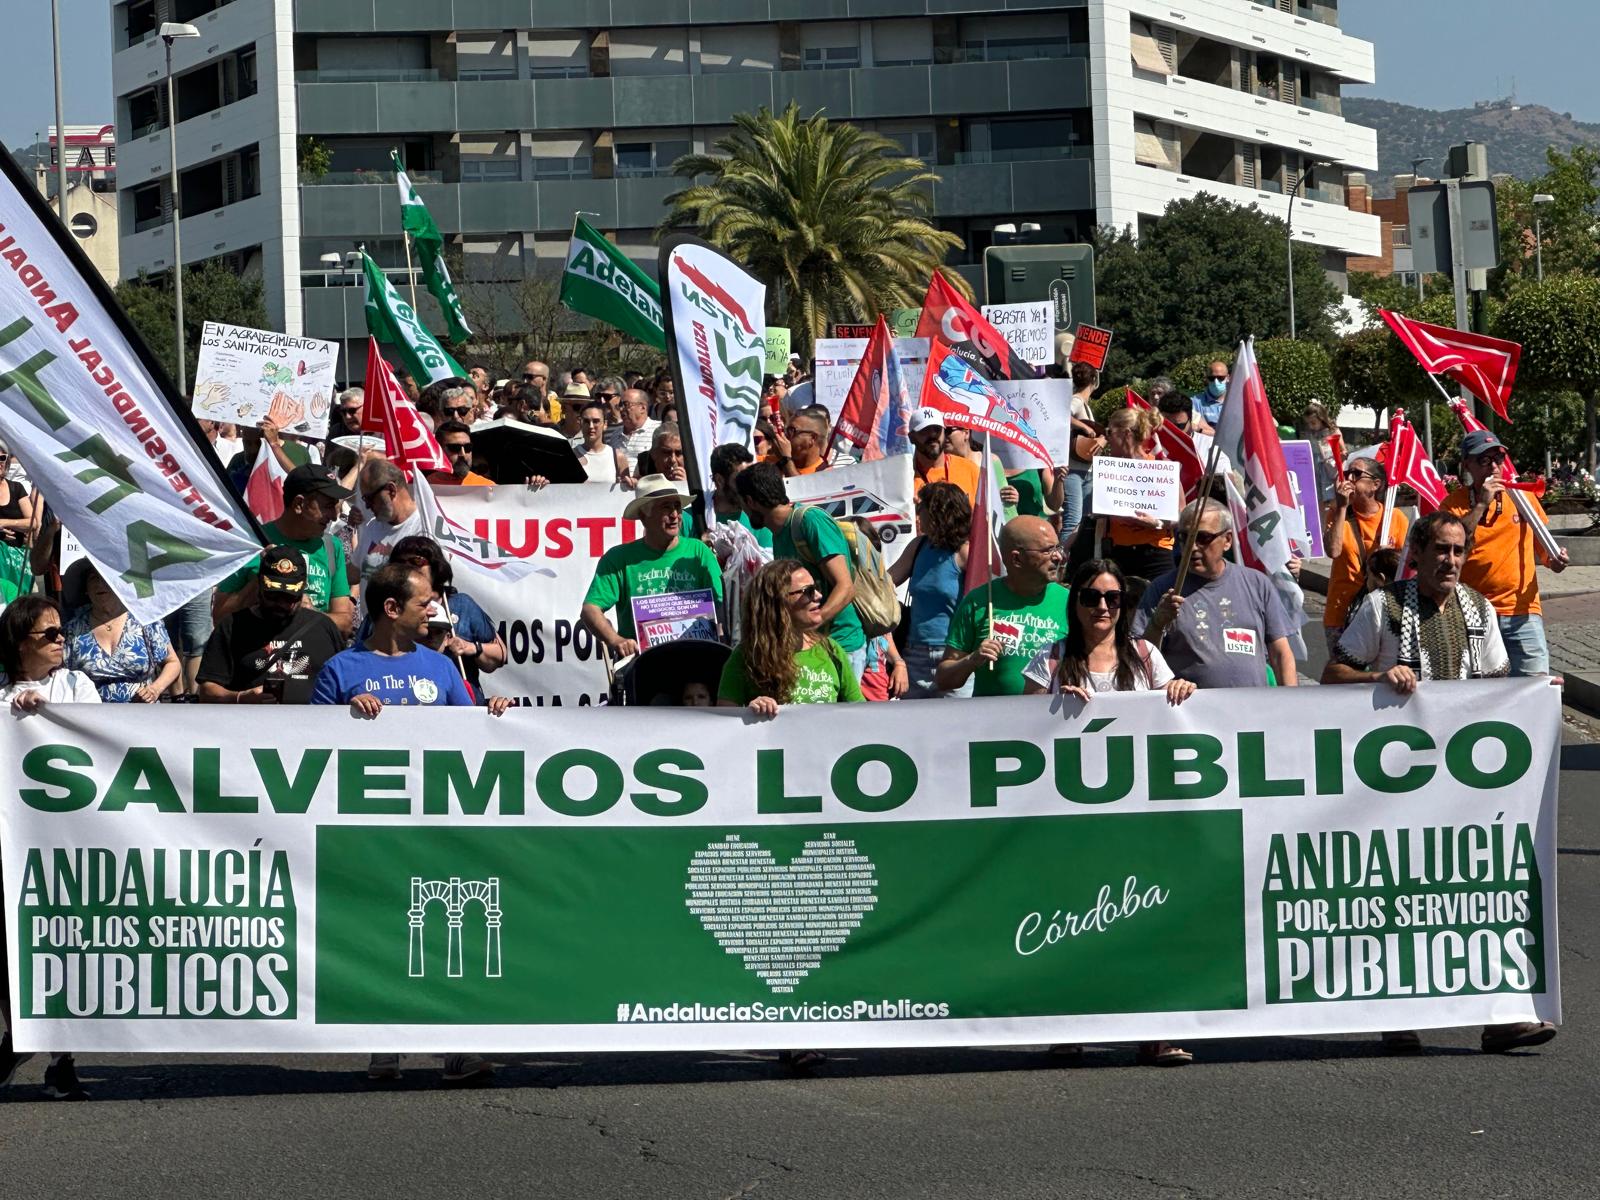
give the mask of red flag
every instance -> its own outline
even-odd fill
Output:
[[[974,430],[1013,444],[1046,466],[1053,466],[1053,460],[1031,425],[1019,410],[996,392],[989,379],[937,337],[932,342],[920,400],[921,405],[937,409],[944,414],[949,425]]]
[[[980,475],[972,517],[963,585],[963,594],[984,586],[1005,573],[998,547],[998,536],[1004,513],[998,495],[998,486],[993,478],[992,455],[985,453],[980,463]]]
[[[1507,409],[1522,349],[1518,343],[1418,321],[1390,311],[1379,309],[1380,315],[1428,373],[1446,375],[1489,404],[1501,418],[1509,420]]]
[[[364,404],[360,428],[384,435],[389,460],[406,472],[451,471],[451,465],[431,430],[423,422],[419,412],[395,377],[391,368],[379,351],[376,339],[369,339]]]
[[[942,340],[987,379],[1021,379],[1037,377],[1038,372],[1012,349],[1004,336],[947,281],[941,272],[935,271],[926,294],[916,332],[916,337]]]
[[[1328,436],[1328,445],[1333,458],[1335,471],[1341,477],[1345,467],[1347,453],[1341,433],[1337,426],[1331,426]]]
[[[909,404],[903,375],[886,321],[880,314],[836,422],[830,445],[842,439],[861,451],[863,462],[911,452],[908,434]]]
[[[1403,484],[1411,487],[1418,497],[1420,510],[1425,515],[1440,508],[1448,492],[1439,473],[1427,455],[1421,440],[1401,409],[1396,408],[1391,416],[1391,438],[1378,452],[1379,461],[1385,465],[1391,485]]]
[[[1184,489],[1186,501],[1195,499],[1205,473],[1205,466],[1189,434],[1164,416],[1146,449],[1157,457],[1177,462],[1180,467],[1180,481]],[[1152,411],[1154,407],[1128,387],[1126,392],[1127,406]]]
[[[282,489],[287,476],[267,442],[263,440],[246,483],[244,498],[247,506],[258,522],[264,524],[278,520],[286,509]]]

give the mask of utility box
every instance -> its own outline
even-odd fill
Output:
[[[1051,302],[1056,332],[1073,332],[1079,324],[1096,324],[1094,251],[1092,246],[1083,244],[989,246],[984,253],[984,297],[987,304],[1005,304],[1047,300]]]

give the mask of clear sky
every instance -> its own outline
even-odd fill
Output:
[[[1455,108],[1508,93],[1514,77],[1520,100],[1574,113],[1579,120],[1600,121],[1600,90],[1594,86],[1593,55],[1600,42],[1600,3],[1586,0],[1338,0],[1344,29],[1377,45],[1377,85],[1348,91],[1352,94],[1376,96],[1434,108]],[[0,0],[8,21],[0,45],[0,138],[9,146],[27,145],[54,120],[49,0]],[[110,0],[59,0],[64,30],[64,97],[67,124],[107,123],[114,119],[110,85]]]

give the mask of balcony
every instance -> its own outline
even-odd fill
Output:
[[[334,185],[338,186],[359,185],[394,185],[395,177],[393,170],[387,168],[375,170],[361,170],[345,172],[327,172],[317,177],[301,171],[299,178],[300,185]],[[442,171],[430,171],[408,170],[407,174],[414,185],[441,184],[445,182]]]
[[[1242,4],[1235,0],[1129,0],[1133,16],[1258,52],[1276,54],[1289,61],[1318,67],[1352,83],[1370,84],[1376,81],[1373,44],[1347,35],[1335,25],[1309,16],[1289,14],[1262,3]]]
[[[1092,146],[1074,146],[1068,145],[1002,149],[957,151],[953,158],[956,165],[977,164],[1041,162],[1069,159],[1093,160],[1093,150]]]
[[[391,68],[375,67],[298,70],[294,72],[296,83],[388,83],[439,82],[443,77],[437,68]]]

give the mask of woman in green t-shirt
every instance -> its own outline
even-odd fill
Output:
[[[851,669],[848,654],[822,632],[822,592],[807,567],[796,559],[780,559],[760,568],[743,597],[742,638],[724,667],[719,686],[719,706],[732,707],[748,706],[754,714],[765,717],[775,716],[781,704],[851,702],[863,700],[859,682]]]

